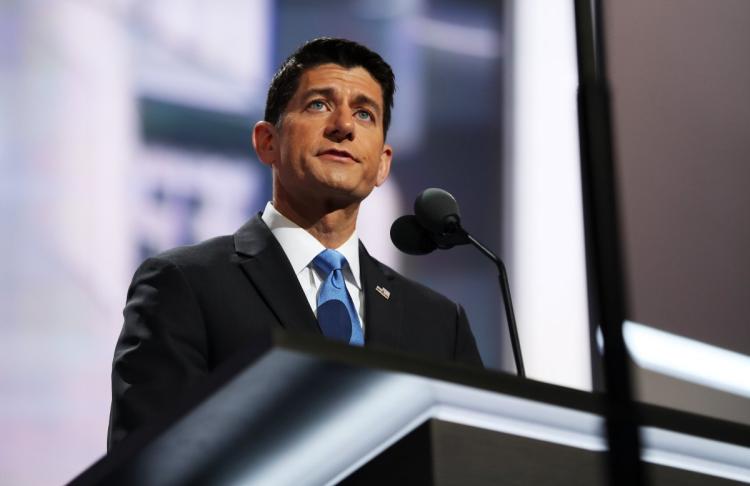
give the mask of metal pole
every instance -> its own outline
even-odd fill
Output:
[[[575,0],[575,9],[579,80],[578,99],[581,165],[590,310],[592,322],[601,326],[604,344],[603,368],[606,390],[604,395],[607,436],[609,449],[608,458],[611,486],[634,486],[646,484],[641,458],[636,409],[633,401],[629,359],[622,333],[622,324],[626,316],[622,261],[620,243],[612,139],[608,83],[606,77],[601,4],[601,0]]]

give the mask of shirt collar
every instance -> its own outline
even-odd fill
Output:
[[[296,275],[300,274],[325,247],[316,239],[312,235],[282,214],[269,201],[265,207],[261,217],[281,246],[288,258]],[[343,254],[346,259],[356,286],[361,290],[360,277],[359,252],[358,238],[356,229],[347,241],[336,250]]]
[[[347,241],[343,245],[336,249],[338,251],[343,254],[347,261],[357,288],[361,290],[360,278],[359,251],[359,242],[356,230],[355,230]]]

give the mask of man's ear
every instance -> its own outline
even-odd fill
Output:
[[[278,155],[278,133],[277,129],[272,123],[265,121],[259,121],[254,126],[252,138],[253,146],[258,157],[264,164],[271,165],[276,163]]]
[[[387,178],[390,172],[391,164],[393,153],[392,147],[388,144],[384,144],[381,154],[380,159],[380,164],[378,168],[378,172],[376,180],[376,186],[379,186],[383,184]]]

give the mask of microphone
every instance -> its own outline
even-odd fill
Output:
[[[422,255],[430,253],[436,249],[437,245],[429,233],[417,222],[415,215],[405,215],[398,218],[392,225],[390,231],[390,236],[392,241],[397,248],[403,252],[412,255]]]
[[[417,219],[424,228],[433,233],[439,235],[454,234],[460,227],[460,213],[456,199],[449,193],[443,189],[435,188],[428,188],[421,192],[417,197],[414,204],[414,211]]]
[[[439,249],[448,249],[454,246],[472,243],[468,234],[461,226],[460,213],[457,201],[452,195],[443,189],[435,188],[428,188],[420,193],[417,197],[414,204],[415,217],[418,224],[430,234]]]
[[[501,259],[462,228],[459,208],[456,199],[445,190],[437,188],[427,188],[417,196],[414,205],[414,215],[401,216],[393,223],[390,231],[391,239],[396,247],[407,254],[418,255],[429,254],[437,248],[449,249],[457,245],[471,244],[496,264],[499,274],[499,281],[502,293],[513,353],[518,376],[525,377],[525,373],[510,292],[510,288],[504,263]]]

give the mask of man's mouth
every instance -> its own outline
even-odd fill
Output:
[[[334,149],[328,149],[321,151],[316,155],[321,156],[327,156],[327,158],[344,160],[349,159],[349,161],[359,162],[353,155],[348,152],[344,150]]]

